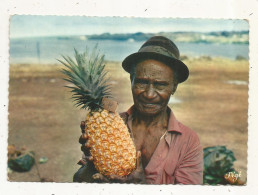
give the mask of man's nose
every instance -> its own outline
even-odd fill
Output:
[[[157,94],[156,93],[155,89],[152,84],[149,84],[145,91],[144,96],[146,99],[151,99],[155,98]]]

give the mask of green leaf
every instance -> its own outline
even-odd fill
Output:
[[[67,68],[62,69],[61,71],[65,76],[64,80],[70,83],[74,84],[74,86],[67,86],[65,87],[70,88],[73,95],[72,97],[76,103],[75,105],[84,108],[88,108],[92,110],[102,108],[102,103],[101,101],[103,97],[111,97],[110,86],[108,86],[108,80],[110,80],[106,78],[107,73],[105,70],[104,55],[100,55],[97,51],[97,44],[89,55],[87,47],[84,53],[79,53],[74,47],[74,55],[75,61],[69,56],[62,56],[64,60],[57,60]]]

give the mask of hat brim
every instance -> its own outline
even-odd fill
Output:
[[[181,61],[175,58],[170,57],[160,54],[153,52],[136,52],[138,53],[134,53],[125,58],[123,62],[122,61],[122,66],[126,72],[130,73],[131,67],[135,64],[142,60],[147,59],[152,59],[160,61],[164,63],[172,68],[172,70],[176,71],[178,76],[178,82],[181,83],[188,79],[189,74],[189,70],[187,66]]]

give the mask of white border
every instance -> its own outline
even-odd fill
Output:
[[[76,194],[142,194],[146,193],[153,194],[198,194],[224,194],[228,193],[241,194],[255,194],[258,190],[258,180],[256,176],[258,173],[258,144],[256,140],[258,139],[258,122],[257,118],[258,110],[258,104],[256,100],[258,96],[257,82],[258,68],[258,0],[200,0],[196,1],[192,0],[130,0],[125,1],[119,0],[41,0],[2,0],[0,8],[0,19],[1,23],[0,32],[0,63],[1,67],[0,76],[0,147],[0,191],[6,192],[1,194]],[[51,15],[76,15],[99,16],[156,17],[204,18],[247,19],[250,25],[250,64],[249,97],[249,105],[248,120],[249,124],[248,159],[248,182],[247,186],[240,187],[236,186],[189,186],[171,185],[149,186],[109,184],[104,184],[100,185],[94,184],[80,184],[28,183],[21,183],[7,182],[6,173],[7,152],[8,120],[8,98],[9,62],[8,58],[9,44],[8,34],[9,30],[9,16],[16,14]]]

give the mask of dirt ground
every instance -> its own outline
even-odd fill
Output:
[[[80,147],[78,140],[80,133],[79,123],[85,118],[86,112],[75,107],[71,99],[71,94],[68,89],[64,87],[67,83],[62,79],[63,75],[59,71],[61,65],[35,65],[20,64],[18,65],[10,65],[9,98],[9,133],[8,144],[13,144],[19,148],[24,146],[29,150],[34,150],[37,162],[40,157],[48,157],[48,162],[44,164],[37,163],[29,172],[20,173],[16,172],[8,173],[9,181],[39,182],[42,177],[48,181],[61,182],[72,182],[73,175],[80,166],[76,164],[81,157]],[[248,114],[248,61],[237,61],[224,59],[220,59],[198,58],[200,59],[188,59],[184,62],[189,66],[190,72],[190,76],[187,82],[179,85],[176,93],[175,98],[182,101],[181,103],[173,103],[173,99],[169,105],[172,109],[178,120],[195,130],[199,136],[203,147],[219,145],[224,145],[229,149],[233,151],[237,160],[233,166],[242,173],[242,180],[246,179],[247,164]],[[111,82],[113,89],[113,94],[119,103],[118,111],[125,111],[132,103],[132,99],[130,89],[129,75],[121,69],[121,63],[115,62],[109,62],[106,69],[110,72]],[[237,80],[239,85],[231,83]]]

